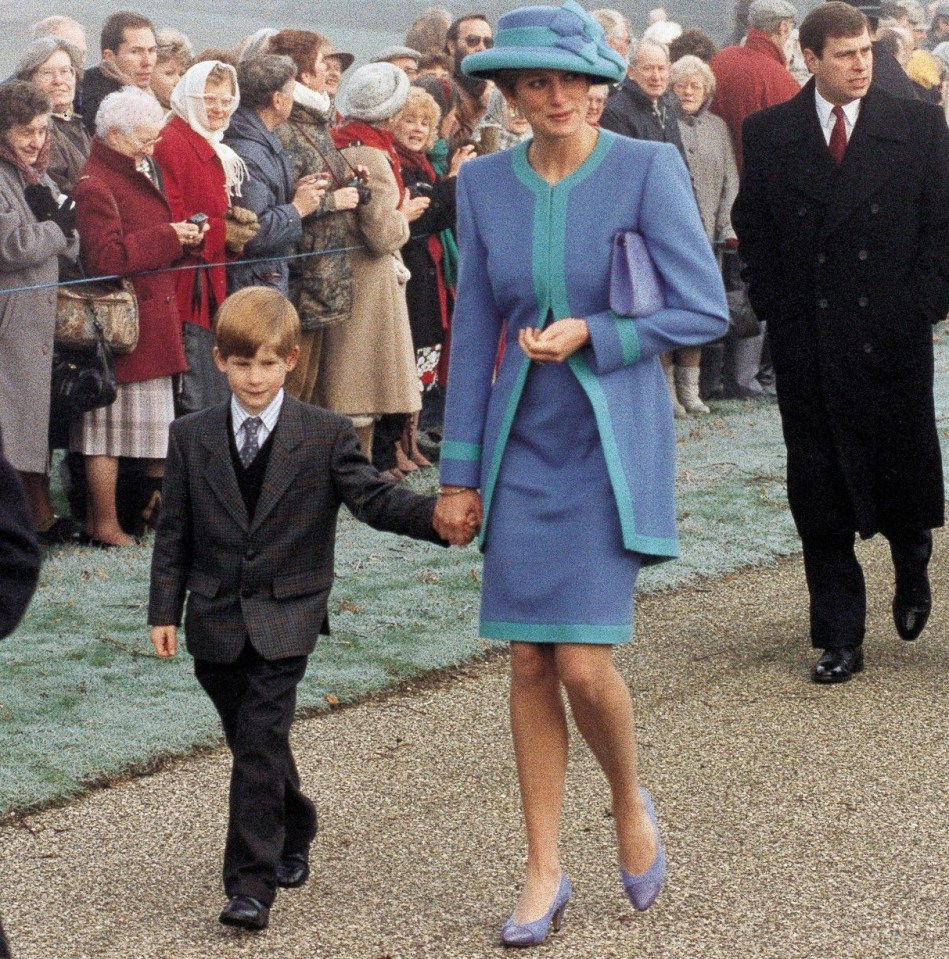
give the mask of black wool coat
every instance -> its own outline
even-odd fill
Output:
[[[456,177],[440,178],[433,184],[431,192],[424,194],[431,198],[430,205],[420,218],[410,224],[411,238],[401,251],[404,264],[412,274],[405,289],[414,348],[418,349],[443,343],[445,336],[442,319],[435,265],[428,247],[428,235],[455,227],[456,218],[455,191]],[[430,184],[427,174],[419,167],[410,167],[403,159],[401,171],[404,184],[410,191],[420,183]],[[448,308],[450,312],[452,303],[450,290],[448,294]]]
[[[835,167],[820,128],[812,79],[793,100],[750,116],[744,126],[745,167],[732,218],[747,269],[750,299],[758,316],[768,323],[783,428],[788,454],[788,497],[801,536],[857,531],[863,536],[933,528],[943,524],[944,489],[934,409],[932,325],[945,318],[949,307],[949,131],[941,112],[927,104],[895,98],[874,87],[865,97],[840,170]]]

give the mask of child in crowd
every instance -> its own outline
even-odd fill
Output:
[[[303,793],[289,742],[297,690],[319,633],[328,633],[327,600],[334,577],[334,547],[338,509],[345,502],[355,517],[376,528],[441,543],[431,524],[435,501],[383,481],[361,452],[354,426],[346,417],[297,401],[284,392],[284,381],[298,360],[300,323],[292,304],[273,288],[248,287],[227,298],[217,315],[215,360],[233,391],[229,401],[177,420],[171,427],[162,507],[153,555],[149,612],[150,638],[160,657],[174,656],[187,592],[186,644],[195,661],[195,674],[219,713],[233,760],[223,875],[228,902],[219,921],[253,931],[266,928],[277,887],[298,887],[308,879],[309,847],[318,827],[315,806]]]

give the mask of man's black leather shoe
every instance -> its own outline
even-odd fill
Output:
[[[219,919],[222,924],[241,928],[252,931],[262,930],[267,927],[269,920],[269,908],[258,900],[251,897],[240,895],[231,896]]]
[[[909,586],[898,583],[892,606],[894,621],[898,635],[903,639],[908,641],[916,639],[924,629],[930,615],[932,602],[928,578],[924,573],[922,577]]]
[[[864,660],[862,646],[846,647],[826,650],[819,659],[814,669],[812,678],[815,682],[823,684],[840,683],[846,682],[853,678],[854,674],[861,672],[864,667]]]
[[[279,861],[276,870],[276,883],[278,887],[287,888],[297,888],[305,884],[309,877],[309,868],[307,856],[298,854],[289,856]]]

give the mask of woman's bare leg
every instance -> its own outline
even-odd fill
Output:
[[[556,894],[561,873],[558,836],[567,761],[568,732],[553,648],[549,645],[511,643],[511,672],[510,711],[513,740],[528,845],[526,878],[515,912],[515,920],[520,923],[530,922],[540,918],[547,912]]]
[[[88,495],[85,526],[87,534],[105,543],[118,546],[134,545],[135,540],[121,528],[117,514],[116,491],[118,472],[118,458],[106,456],[86,456],[85,463],[88,486]]]
[[[637,876],[650,867],[656,855],[655,834],[639,794],[637,776],[636,730],[631,697],[627,686],[614,665],[611,646],[564,644],[555,647],[558,676],[566,689],[575,723],[604,771],[609,782],[621,864],[626,871]]]

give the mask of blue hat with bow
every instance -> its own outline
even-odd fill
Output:
[[[562,7],[544,6],[521,7],[501,16],[498,21],[493,48],[468,55],[462,61],[461,68],[464,74],[481,79],[490,79],[498,70],[549,69],[585,74],[600,82],[618,82],[626,75],[626,61],[607,44],[602,27],[574,0],[566,0]]]

